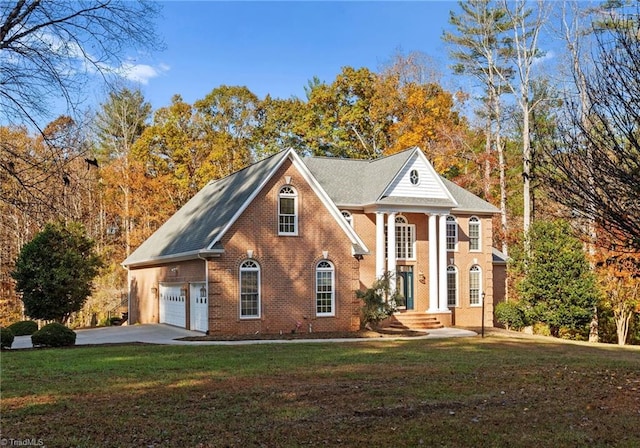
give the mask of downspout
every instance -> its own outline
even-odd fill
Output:
[[[127,308],[127,325],[131,325],[131,289],[130,284],[131,286],[130,269],[127,267],[124,268],[127,270],[127,297],[128,301]]]

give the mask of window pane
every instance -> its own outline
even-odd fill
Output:
[[[478,267],[472,267],[469,275],[470,293],[470,305],[480,305],[480,272]]]
[[[447,296],[448,306],[457,306],[457,271],[447,271]]]
[[[457,239],[457,222],[453,219],[447,218],[446,227],[446,236],[447,250],[452,251],[456,249]]]
[[[469,225],[469,238],[470,250],[480,250],[480,224],[477,218],[471,218]]]
[[[240,309],[241,317],[255,317],[259,316],[259,270],[243,270],[241,267],[240,276]]]
[[[291,215],[295,214],[295,199],[293,198],[287,198],[281,197],[280,200],[280,213],[284,215]]]
[[[241,287],[243,293],[256,293],[258,290],[258,272],[243,272],[241,278]]]
[[[333,273],[334,273],[332,265],[326,262],[320,262],[316,269],[316,314],[333,314],[334,283],[333,282],[334,278]]]

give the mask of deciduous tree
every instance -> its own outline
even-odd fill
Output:
[[[616,325],[617,336],[619,345],[625,345],[629,330],[631,320],[635,313],[640,313],[640,261],[636,254],[622,253],[612,253],[608,251],[602,250],[598,253],[597,272],[600,284],[605,294],[601,304],[612,311]]]
[[[585,76],[584,93],[590,106],[588,112],[584,113],[582,105],[570,97],[566,99],[564,113],[559,122],[559,140],[545,148],[549,162],[546,166],[543,174],[553,198],[568,208],[576,218],[595,223],[599,231],[609,235],[608,241],[615,242],[618,250],[637,251],[640,247],[640,113],[640,85],[637,81],[640,77],[640,41],[635,33],[623,28],[614,28],[598,32],[593,71]]]
[[[504,7],[493,5],[490,0],[471,0],[459,3],[462,12],[458,14],[451,12],[449,21],[455,28],[455,32],[444,32],[443,38],[451,47],[450,54],[455,62],[453,66],[454,73],[468,75],[478,80],[483,87],[484,96],[483,101],[484,108],[482,114],[486,120],[485,125],[484,195],[485,199],[491,200],[492,152],[496,151],[498,155],[499,182],[500,188],[501,234],[508,235],[506,177],[506,170],[502,126],[503,116],[501,98],[506,89],[505,80],[510,79],[513,74],[505,59],[507,47],[506,32],[511,25]],[[502,241],[502,251],[508,255],[507,238]]]

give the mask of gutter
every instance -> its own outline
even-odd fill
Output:
[[[219,258],[225,251],[221,248],[217,248],[215,249],[202,249],[165,256],[153,257],[145,260],[130,262],[128,264],[126,259],[121,265],[126,268],[134,268],[157,265],[160,264],[198,259],[213,258]]]

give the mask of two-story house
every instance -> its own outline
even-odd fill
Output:
[[[210,182],[122,263],[128,270],[130,323],[165,323],[215,334],[236,334],[321,331],[356,331],[360,326],[361,302],[354,292],[368,287],[380,276],[391,271],[393,285],[403,296],[398,312],[427,314],[444,325],[478,326],[483,322],[490,327],[493,322],[493,303],[502,287],[494,287],[494,252],[492,248],[492,218],[497,208],[437,174],[420,149],[416,148],[375,160],[301,157],[292,150],[285,150],[224,178]]]

